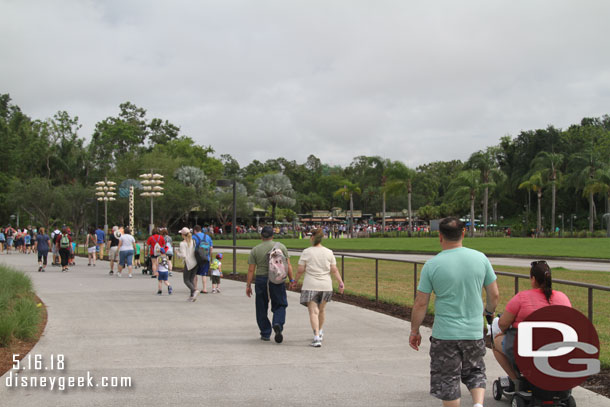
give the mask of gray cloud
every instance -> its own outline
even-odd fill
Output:
[[[474,151],[496,144],[501,136],[552,124],[563,128],[585,117],[610,113],[610,56],[607,52],[609,39],[610,3],[597,1],[464,1],[413,2],[393,1],[202,1],[32,1],[0,0],[0,46],[4,53],[0,69],[0,92],[11,94],[13,101],[34,118],[46,118],[63,109],[81,118],[83,136],[89,137],[97,121],[118,114],[118,104],[128,100],[148,110],[148,116],[164,118],[180,126],[183,133],[206,145],[212,145],[218,154],[231,153],[244,165],[255,159],[263,160],[280,156],[303,162],[312,153],[328,163],[346,165],[354,156],[366,154],[401,160],[412,166],[436,160],[465,159]]]

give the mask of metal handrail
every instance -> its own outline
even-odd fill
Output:
[[[355,254],[351,253],[336,251],[334,256],[341,256],[341,272],[342,278],[344,281],[345,257],[362,259],[375,260],[375,301],[379,301],[378,291],[379,287],[378,276],[379,272],[379,261],[387,261],[413,264],[413,295],[415,299],[417,291],[417,285],[418,279],[417,277],[418,265],[422,265],[425,263],[410,260],[396,259]],[[589,320],[593,322],[593,302],[594,290],[605,291],[610,291],[610,287],[560,279],[553,279],[554,283],[585,288],[588,290],[588,307],[587,311]],[[495,271],[496,275],[510,277],[514,277],[514,292],[516,295],[519,291],[519,279],[530,279],[529,275],[507,272]],[[235,249],[251,250],[253,247],[241,246],[236,246]],[[305,249],[289,249],[289,251],[297,252],[301,252]],[[233,249],[233,246],[218,246],[218,248],[228,248]]]

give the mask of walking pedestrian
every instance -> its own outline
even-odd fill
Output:
[[[53,266],[60,266],[60,262],[59,247],[57,244],[55,244],[57,236],[61,234],[60,230],[56,227],[55,229],[50,236],[53,242],[52,251],[53,258],[52,265]]]
[[[90,227],[86,239],[86,243],[88,254],[88,266],[96,266],[96,259],[97,241],[97,237],[95,233],[95,229],[92,227]]]
[[[211,276],[210,276],[212,287],[212,293],[220,293],[219,284],[220,286],[220,280],[223,275],[222,270],[222,263],[221,261],[223,257],[223,253],[217,253],[215,257],[212,261],[210,265],[210,270]]]
[[[61,232],[55,235],[55,242],[61,261],[62,272],[67,272],[70,255],[72,240],[71,236],[68,233],[67,227],[64,226],[61,231]]]
[[[5,245],[6,243],[6,237],[4,232],[4,228],[0,226],[0,255],[4,250]]]
[[[198,291],[195,284],[197,277],[197,272],[198,268],[197,261],[195,257],[195,247],[190,230],[184,226],[180,231],[184,241],[181,242],[177,252],[178,257],[182,258],[184,261],[183,280],[190,292],[190,295],[187,299],[187,301],[196,301]]]
[[[152,274],[151,278],[156,278],[158,270],[158,259],[164,250],[165,245],[165,241],[163,237],[159,234],[159,230],[156,226],[152,231],[152,235],[148,239],[146,243],[148,247],[148,250],[151,261],[153,274]]]
[[[13,247],[14,239],[17,232],[14,228],[13,229],[10,223],[5,230],[4,232],[6,239],[6,244],[7,254],[9,254]]]
[[[39,232],[36,237],[36,241],[35,245],[37,252],[38,261],[39,267],[38,272],[46,272],[47,260],[49,249],[50,237],[46,233],[45,227],[41,227],[38,232]]]
[[[118,247],[119,255],[119,261],[117,277],[121,277],[122,269],[126,266],[128,267],[128,277],[132,279],[132,270],[133,272],[132,262],[135,249],[135,240],[131,233],[131,229],[128,227],[124,229],[124,233],[120,236],[119,241]]]
[[[269,257],[268,255],[275,245],[281,250],[286,260],[287,274],[292,284],[294,282],[292,268],[290,263],[287,249],[283,244],[273,241],[274,230],[269,226],[264,226],[261,232],[262,243],[254,247],[249,254],[248,263],[249,264],[247,278],[246,295],[251,298],[252,292],[252,286],[253,279],[255,284],[255,301],[257,321],[260,332],[260,339],[269,342],[272,330],[275,334],[274,338],[276,343],[281,343],[283,340],[283,329],[285,322],[287,302],[286,288],[285,283],[275,284],[269,281]],[[269,321],[268,316],[269,301],[271,301],[271,310],[273,314],[272,322]]]
[[[435,318],[431,336],[430,357],[431,381],[430,392],[433,396],[442,400],[443,406],[454,407],[460,405],[460,380],[464,383],[472,395],[474,407],[482,407],[486,385],[485,364],[483,359],[486,350],[483,334],[484,315],[493,315],[497,306],[499,295],[495,274],[489,261],[483,253],[462,246],[465,228],[464,223],[457,218],[447,217],[439,223],[439,238],[442,251],[433,258],[427,261],[423,267],[412,312],[411,331],[408,344],[417,351],[421,343],[420,326],[424,319],[432,291],[435,295]],[[483,287],[486,292],[486,304],[484,308],[481,297]]]
[[[195,233],[193,235],[193,240],[195,244],[195,251],[203,245],[207,247],[207,259],[201,259],[198,263],[199,269],[198,267],[197,275],[202,277],[202,289],[199,293],[207,294],[207,277],[209,274],[210,261],[212,253],[213,247],[213,241],[205,229],[202,229],[200,225],[196,225],[193,229]],[[197,288],[197,279],[195,279],[195,288]]]
[[[108,253],[110,264],[110,268],[109,275],[114,275],[114,265],[118,258],[118,251],[119,239],[121,236],[119,229],[119,227],[115,225],[112,229],[112,232],[108,241]]]
[[[104,250],[105,240],[106,238],[105,233],[101,228],[99,225],[95,231],[95,234],[97,238],[97,243],[96,254],[98,254],[100,260],[104,258]]]
[[[299,280],[302,274],[306,274],[305,275],[301,291],[300,303],[308,308],[310,321],[314,336],[311,346],[316,347],[321,347],[323,338],[323,327],[325,320],[325,308],[327,303],[331,301],[333,290],[331,274],[334,275],[339,284],[338,288],[339,293],[343,293],[344,288],[344,284],[336,264],[336,260],[332,251],[321,244],[324,237],[324,233],[323,229],[319,228],[312,233],[311,240],[312,246],[304,250],[299,260],[297,274],[292,284],[293,288]]]

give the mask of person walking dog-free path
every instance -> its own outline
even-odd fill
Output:
[[[195,245],[190,230],[186,227],[184,227],[179,231],[183,238],[183,240],[180,244],[177,254],[180,258],[184,259],[185,266],[183,272],[183,279],[184,283],[190,291],[190,295],[187,300],[192,302],[196,301],[198,291],[195,285],[195,281],[197,277],[197,272],[198,268],[197,261],[195,257]]]
[[[324,234],[323,229],[319,228],[313,232],[311,238],[312,246],[303,251],[298,263],[298,268],[294,283],[292,283],[293,288],[299,280],[304,272],[305,276],[301,291],[300,303],[308,308],[310,321],[313,331],[314,336],[311,346],[316,347],[321,347],[323,338],[323,325],[325,321],[325,308],[327,303],[331,300],[333,292],[331,272],[339,283],[338,293],[343,293],[344,289],[344,284],[336,264],[335,256],[331,250],[321,245]]]
[[[255,281],[255,299],[257,323],[260,331],[261,340],[265,341],[269,341],[272,330],[276,333],[274,337],[276,343],[281,343],[283,340],[283,327],[285,323],[287,301],[286,288],[285,283],[275,284],[268,281],[269,265],[269,258],[268,254],[273,248],[276,243],[273,240],[273,229],[269,226],[264,226],[261,232],[263,242],[253,248],[250,253],[248,260],[249,267],[247,277],[246,296],[251,297],[252,293],[252,289],[251,285],[253,280]],[[289,261],[288,251],[283,244],[277,243],[287,261],[287,273],[291,283],[294,283],[292,267]],[[268,312],[269,300],[271,300],[271,310],[273,314],[272,323],[268,320]]]
[[[439,238],[442,251],[433,258],[427,261],[422,270],[412,314],[411,329],[409,344],[413,349],[418,350],[421,343],[420,326],[426,314],[431,293],[435,292],[435,316],[430,345],[431,368],[430,393],[441,400],[444,407],[456,407],[460,405],[460,379],[468,388],[472,396],[475,407],[482,407],[486,384],[485,366],[483,358],[486,351],[483,335],[484,314],[493,315],[497,306],[499,295],[495,274],[489,261],[483,253],[462,246],[465,224],[456,218],[450,217],[442,220],[439,225]],[[484,286],[487,296],[487,302],[484,309],[481,295]]]

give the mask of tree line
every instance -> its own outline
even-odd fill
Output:
[[[425,221],[451,215],[480,220],[480,229],[488,230],[502,226],[512,227],[515,236],[533,230],[553,233],[558,228],[571,226],[590,233],[604,228],[610,236],[609,214],[610,182],[610,117],[585,118],[563,130],[555,127],[520,132],[516,137],[503,136],[497,144],[472,153],[468,160],[438,161],[410,168],[405,163],[376,156],[357,156],[345,167],[326,164],[312,154],[302,163],[280,157],[262,161],[255,160],[242,167],[230,154],[216,155],[212,145],[200,145],[180,131],[180,127],[160,118],[148,118],[146,110],[129,102],[120,104],[118,114],[99,121],[89,137],[83,137],[78,117],[60,110],[52,118],[40,119],[31,118],[15,105],[8,94],[0,94],[0,221],[4,225],[19,215],[24,223],[47,225],[68,222],[77,229],[100,222],[100,207],[95,195],[95,183],[106,178],[120,184],[127,179],[139,180],[139,175],[152,171],[164,175],[163,196],[154,199],[155,223],[169,226],[200,221],[224,225],[230,222],[233,198],[232,188],[216,186],[219,179],[236,180],[237,212],[240,223],[253,223],[253,208],[257,206],[267,211],[270,218],[291,221],[299,214],[309,213],[313,210],[358,209],[365,213],[403,212],[409,220],[415,218]],[[128,202],[120,197],[108,205],[110,223],[127,224]],[[136,219],[141,226],[149,221],[148,200],[139,196],[136,201]]]

